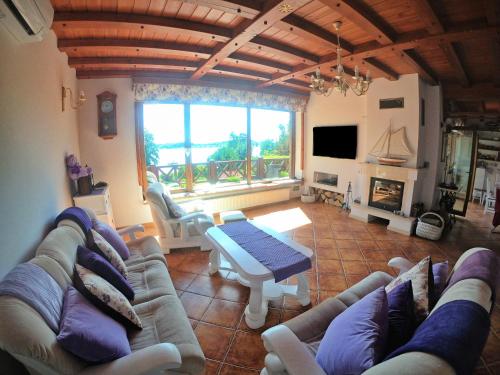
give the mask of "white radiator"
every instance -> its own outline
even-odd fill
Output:
[[[290,199],[290,191],[289,187],[284,189],[278,189],[238,195],[209,199],[204,199],[204,203],[207,209],[208,210],[215,213],[223,211],[236,210],[251,207],[264,205],[278,202],[285,201]]]

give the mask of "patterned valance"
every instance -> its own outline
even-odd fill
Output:
[[[270,94],[256,91],[249,91],[233,89],[192,85],[166,84],[142,83],[134,83],[135,97],[135,101],[170,101],[196,103],[217,104],[240,105],[262,108],[303,112],[308,101],[308,97],[304,96]]]

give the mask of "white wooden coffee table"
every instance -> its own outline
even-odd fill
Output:
[[[238,280],[241,284],[250,288],[250,294],[249,303],[245,310],[245,321],[250,328],[256,329],[264,325],[268,309],[268,301],[279,299],[283,296],[293,296],[304,306],[308,305],[310,301],[308,280],[304,273],[297,274],[297,285],[286,285],[275,283],[273,273],[242,248],[218,227],[211,227],[206,231],[205,236],[213,245],[213,249],[210,255],[210,274],[214,274],[220,270],[228,270],[238,273]],[[313,255],[312,250],[290,239],[255,221],[249,221],[255,226],[271,235],[310,259]]]

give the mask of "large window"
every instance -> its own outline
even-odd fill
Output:
[[[203,190],[224,186],[243,184],[267,180],[291,178],[293,118],[291,112],[250,108],[246,107],[197,104],[172,104],[156,103],[143,105],[143,119],[145,162],[148,173],[155,175],[157,179],[169,185],[175,190]]]

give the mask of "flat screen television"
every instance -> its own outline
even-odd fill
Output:
[[[320,156],[345,159],[355,159],[357,151],[357,125],[351,125],[349,126],[319,126],[313,128],[313,156]]]

